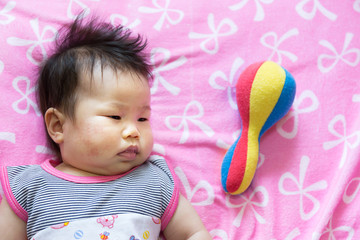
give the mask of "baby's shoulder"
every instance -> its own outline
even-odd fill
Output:
[[[171,168],[165,159],[165,158],[159,155],[151,155],[148,160],[147,162],[148,162],[150,168],[154,170],[153,171],[157,172],[162,173],[171,178],[172,179],[173,177],[172,170]]]
[[[43,173],[42,169],[40,165],[20,165],[18,166],[13,166],[1,167],[3,168],[1,172],[2,172],[3,175],[6,175],[2,177],[10,180],[8,181],[17,181],[15,182],[23,181],[28,182],[28,181],[37,179],[39,176],[43,174]]]
[[[145,163],[141,167],[137,169],[135,174],[140,175],[146,178],[146,182],[153,184],[160,188],[167,188],[172,189],[174,188],[176,183],[174,178],[172,169],[169,166],[164,158],[164,157],[157,155],[151,155]]]

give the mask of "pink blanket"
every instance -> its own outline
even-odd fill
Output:
[[[155,79],[152,88],[153,125],[156,142],[154,152],[165,156],[174,168],[183,193],[195,207],[214,239],[272,239],[360,239],[360,29],[360,0],[339,1],[329,0],[225,0],[221,1],[201,0],[192,1],[174,0],[133,1],[129,0],[75,0],[59,1],[37,0],[0,1],[0,165],[11,165],[39,163],[52,156],[45,144],[42,119],[34,96],[35,70],[42,58],[46,58],[59,24],[70,21],[82,9],[88,14],[95,14],[115,24],[121,23],[148,38]],[[235,140],[241,130],[241,122],[234,99],[234,85],[241,72],[251,63],[270,59],[280,64],[292,73],[297,83],[297,92],[293,107],[285,117],[262,136],[260,147],[260,161],[253,181],[249,189],[241,195],[231,196],[225,194],[220,183],[220,168],[225,151]]]

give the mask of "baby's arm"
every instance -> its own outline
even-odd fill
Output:
[[[164,234],[167,240],[211,240],[212,238],[206,229],[197,213],[188,201],[181,194],[180,196],[178,206],[171,220],[168,225],[164,231]]]
[[[26,223],[15,214],[4,197],[3,197],[0,204],[0,240],[25,240],[27,239],[26,232]]]

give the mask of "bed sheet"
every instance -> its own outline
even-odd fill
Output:
[[[47,56],[59,25],[73,19],[80,11],[84,11],[84,18],[95,14],[114,24],[122,24],[147,38],[149,42],[150,61],[154,66],[152,92],[152,121],[155,138],[154,153],[164,155],[173,167],[183,195],[188,198],[199,214],[214,239],[264,239],[268,240],[293,239],[360,239],[360,113],[360,1],[308,0],[224,0],[220,1],[146,0],[67,0],[63,1],[31,0],[0,1],[0,165],[11,165],[39,163],[52,156],[45,143],[42,120],[34,95],[36,74],[35,69]],[[289,113],[263,135],[260,145],[260,158],[254,179],[248,190],[241,195],[233,196],[225,194],[220,183],[220,168],[225,152],[235,140],[241,131],[241,121],[234,97],[234,86],[241,72],[251,63],[270,60],[280,64],[292,73],[298,85],[294,103]]]

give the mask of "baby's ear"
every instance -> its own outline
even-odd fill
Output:
[[[63,142],[63,126],[65,119],[65,115],[61,112],[58,110],[54,108],[49,108],[46,112],[44,117],[47,130],[47,131],[49,135],[55,143],[59,144]]]

